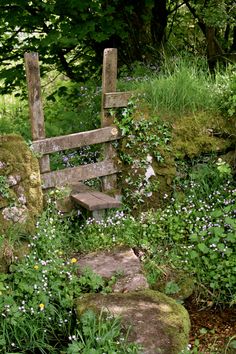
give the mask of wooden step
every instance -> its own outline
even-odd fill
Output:
[[[72,200],[80,205],[90,211],[94,211],[99,210],[114,208],[120,208],[122,204],[114,198],[103,193],[95,191],[89,190],[87,191],[79,193],[74,192],[72,192],[71,196]]]

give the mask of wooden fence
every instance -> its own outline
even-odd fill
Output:
[[[41,177],[44,189],[74,184],[80,181],[86,180],[98,177],[102,177],[102,187],[104,192],[116,188],[117,178],[116,174],[119,172],[119,167],[115,162],[116,152],[111,142],[121,138],[119,130],[114,124],[114,119],[109,113],[109,108],[126,107],[131,94],[130,92],[116,92],[117,74],[117,49],[113,48],[104,49],[103,63],[102,85],[101,122],[101,128],[94,130],[50,138],[46,138],[45,131],[44,115],[41,96],[40,75],[38,53],[25,53],[25,63],[28,88],[30,117],[32,130],[33,150],[43,155],[40,159],[40,165]],[[74,149],[94,144],[100,144],[103,143],[103,160],[98,162],[71,168],[65,168],[64,170],[50,171],[50,154],[56,152],[70,149]]]

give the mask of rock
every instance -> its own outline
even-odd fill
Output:
[[[35,226],[35,218],[41,213],[43,205],[43,198],[40,179],[40,174],[38,162],[21,136],[13,135],[4,135],[0,137],[0,164],[1,174],[6,180],[6,188],[7,192],[4,196],[0,196],[0,219],[1,231],[3,235],[7,234],[9,228],[17,228],[17,234],[30,234],[34,232]]]
[[[165,275],[158,279],[156,283],[151,286],[152,290],[157,290],[163,292],[167,295],[177,300],[183,301],[192,295],[194,291],[195,287],[195,280],[193,277],[181,270],[168,268],[166,266],[165,271]]]
[[[188,313],[185,308],[174,300],[159,292],[148,290],[130,292],[125,294],[118,293],[105,295],[101,294],[87,294],[83,297],[77,300],[76,307],[78,316],[89,309],[98,314],[102,312],[111,314],[115,316],[119,316],[124,327],[128,330],[128,341],[138,343],[142,348],[141,353],[146,354],[154,354],[158,353],[165,354],[180,354],[182,350],[186,349],[189,340],[190,322]]]
[[[134,253],[132,249],[125,247],[118,247],[111,251],[95,252],[89,254],[79,258],[79,264],[81,272],[84,268],[89,268],[97,274],[104,278],[109,279],[113,276],[117,276],[117,280],[113,287],[113,292],[126,292],[136,290],[144,289],[148,288],[148,284],[146,279],[142,273],[141,265],[138,257]]]

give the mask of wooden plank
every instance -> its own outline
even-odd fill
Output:
[[[70,149],[101,143],[118,139],[122,136],[121,135],[117,127],[113,126],[109,126],[111,127],[107,127],[89,131],[77,133],[40,140],[35,141],[32,145],[33,145],[34,151],[44,154],[47,154],[65,150]]]
[[[104,104],[105,94],[111,92],[116,92],[117,70],[117,48],[108,48],[104,50],[103,59],[102,85],[102,101],[101,122],[101,126],[104,127],[112,125],[114,122],[114,117],[111,116],[108,110],[104,108]],[[116,189],[117,185],[117,178],[115,174],[111,176],[106,176],[102,178],[102,187],[103,191],[107,191],[111,189]],[[104,159],[109,159],[116,158],[117,154],[114,148],[111,143],[104,143],[103,154]]]
[[[115,48],[108,48],[104,50],[103,59],[102,85],[102,102],[101,123],[102,127],[108,126],[112,124],[113,123],[113,119],[110,115],[108,111],[104,109],[105,95],[107,93],[115,92],[116,90],[117,76],[117,49]]]
[[[110,93],[104,93],[104,99],[103,104],[105,109],[112,108],[126,107],[128,104],[129,100],[131,97],[132,96],[132,92],[114,92]]]
[[[28,90],[28,95],[29,109],[31,125],[32,137],[33,141],[40,139],[45,139],[45,130],[43,109],[41,95],[40,73],[39,66],[38,53],[25,53],[24,57],[25,61],[26,74]],[[50,171],[50,162],[48,156],[45,156],[40,159],[40,166],[41,172],[45,172]]]
[[[41,175],[41,179],[43,184],[43,188],[46,189],[55,187],[60,186],[64,186],[72,184],[81,181],[99,177],[110,175],[119,172],[119,168],[114,163],[112,160],[105,160],[100,162],[71,168],[67,168],[63,170],[54,171],[45,173]]]
[[[117,208],[121,207],[121,202],[118,201],[114,198],[104,194],[104,193],[93,191],[89,191],[87,192],[75,194],[72,194],[71,197],[74,201],[88,210],[92,211],[97,210],[99,210],[111,208]]]
[[[70,184],[71,192],[71,194],[81,193],[84,192],[91,191],[91,187],[88,186],[81,182],[76,182],[78,183],[74,183]]]

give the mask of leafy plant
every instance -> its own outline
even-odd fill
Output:
[[[96,316],[91,310],[87,310],[80,318],[80,322],[79,327],[71,338],[72,342],[68,347],[66,354],[72,354],[81,352],[89,354],[92,353],[96,354],[105,353],[119,353],[123,354],[130,353],[139,353],[138,346],[131,343],[127,344],[127,338],[122,335],[122,327],[119,318],[114,318],[110,316],[105,315],[102,311],[99,316]]]
[[[8,199],[9,197],[10,199],[10,187],[6,176],[0,175],[0,197]]]

